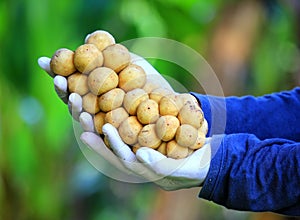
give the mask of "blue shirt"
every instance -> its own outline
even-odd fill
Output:
[[[292,90],[258,97],[249,96],[239,97],[228,97],[224,98],[192,93],[200,102],[206,119],[207,119],[209,126],[208,136],[212,136],[212,149],[213,155],[210,168],[201,190],[199,196],[205,199],[210,200],[231,209],[253,211],[271,211],[283,214],[292,215],[300,215],[300,88],[296,88]]]

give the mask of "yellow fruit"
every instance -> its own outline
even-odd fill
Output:
[[[159,118],[159,114],[158,105],[154,100],[148,99],[139,104],[137,108],[137,117],[139,121],[143,124],[149,124],[153,123]]]
[[[87,76],[83,74],[79,73],[81,72],[77,72],[69,76],[67,80],[68,84],[68,88],[70,93],[76,93],[82,96],[89,92],[89,90],[87,80]]]
[[[106,113],[105,118],[105,122],[108,123],[112,124],[115,128],[118,128],[123,121],[129,116],[125,109],[123,107],[119,107]]]
[[[119,134],[122,139],[126,144],[133,145],[137,143],[138,141],[138,135],[143,126],[141,125],[136,116],[131,116],[122,122],[118,129]]]
[[[119,73],[119,87],[125,91],[127,91],[126,92],[137,88],[141,88],[145,85],[146,81],[146,75],[143,69],[139,66],[134,64],[131,64],[129,65]]]
[[[126,93],[124,97],[123,105],[124,107],[130,115],[136,115],[137,108],[141,102],[142,102],[148,99],[149,97],[147,93],[143,90],[138,88],[133,90],[132,90]]]
[[[122,106],[123,101],[125,94],[125,93],[122,89],[118,88],[115,88],[103,94],[99,97],[99,106],[101,111],[106,112],[107,112]]]
[[[157,120],[155,128],[157,136],[162,140],[164,141],[168,141],[172,140],[175,136],[177,130],[180,125],[179,121],[177,118],[177,117],[170,115],[164,115],[166,116],[162,116]]]
[[[115,44],[107,47],[102,51],[103,53],[104,61],[103,65],[106,67],[113,69],[116,73],[118,73],[126,67],[127,67],[130,62],[130,54],[127,48],[124,46],[120,44]]]
[[[62,49],[59,49],[55,52],[50,61],[50,67],[53,73],[63,76],[68,76],[75,72],[76,70],[75,66],[73,62],[74,56],[74,52],[70,50],[65,48],[60,48]]]
[[[115,44],[115,40],[114,38],[109,32],[101,30],[97,30],[90,34],[89,34],[85,40],[85,43],[88,44],[92,44],[96,45],[99,50],[101,51],[107,47],[108,46]]]
[[[180,125],[176,132],[176,137],[175,135],[176,141],[177,143],[183,147],[189,147],[195,144],[196,140],[198,136],[198,132],[196,128],[188,124],[183,124],[181,125]]]
[[[159,147],[161,143],[161,141],[157,136],[155,130],[155,124],[147,124],[149,125],[145,125],[139,133],[138,138],[138,142],[141,147],[147,147],[155,149]]]
[[[103,56],[101,51],[93,44],[84,44],[80,46],[75,50],[74,59],[74,64],[77,70],[85,74],[87,74],[91,71],[97,67],[98,67],[102,66],[103,62]]]
[[[98,101],[98,97],[95,95],[91,93],[88,93],[82,97],[82,105],[84,110],[89,113],[93,115],[99,112],[100,110]]]
[[[174,140],[168,142],[166,147],[167,149],[167,157],[168,157],[175,159],[181,159],[187,157],[189,152],[188,148],[180,146],[180,145]]]
[[[96,95],[100,95],[109,91],[112,89],[116,88],[118,84],[118,77],[116,73],[113,70],[106,67],[98,67],[91,72],[88,77],[88,85],[91,92]]]

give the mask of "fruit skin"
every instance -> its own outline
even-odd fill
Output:
[[[169,141],[173,139],[175,137],[176,133],[177,130],[180,125],[180,123],[177,117],[170,115],[164,115],[166,116],[162,116],[157,120],[155,128],[156,133],[159,138],[163,141]]]
[[[167,143],[166,149],[167,153],[167,157],[175,159],[179,159],[186,158],[188,156],[189,152],[189,148],[183,147],[178,144],[175,140],[172,140]]]
[[[118,129],[120,136],[125,143],[131,145],[135,145],[138,141],[138,135],[142,128],[143,128],[142,124],[138,121],[136,116],[130,116],[121,123]]]
[[[162,154],[165,155],[167,155],[167,142],[162,142],[158,148],[156,150]]]
[[[150,124],[156,122],[156,121],[159,117],[159,109],[158,105],[154,100],[148,99],[139,104],[137,108],[137,117],[139,121],[143,124]]]
[[[88,86],[91,92],[96,95],[100,95],[109,91],[117,87],[118,83],[118,77],[116,73],[111,69],[106,67],[99,67],[91,71],[91,72],[88,77]]]
[[[178,118],[181,124],[189,124],[195,127],[196,128],[200,128],[201,125],[204,119],[203,113],[200,107],[190,101],[188,101],[181,109],[178,114]]]
[[[118,73],[122,70],[129,65],[131,57],[129,52],[128,49],[124,46],[120,44],[115,44],[107,47],[102,51],[104,59],[103,67],[104,66],[112,69],[117,73]]]
[[[199,107],[199,104],[196,98],[192,95],[188,93],[180,93],[182,94],[178,94],[176,98],[177,102],[177,103],[180,108],[181,109],[184,105],[189,104],[196,105],[194,106]]]
[[[167,89],[163,88],[156,88],[158,89],[154,89],[149,95],[150,99],[151,99],[157,102],[158,103],[160,102],[161,98],[168,95],[173,94],[173,92]]]
[[[97,30],[90,34],[89,34],[85,40],[85,43],[88,44],[92,44],[96,45],[99,50],[101,51],[107,47],[108,46],[115,44],[115,40],[113,36],[108,32],[103,30]]]
[[[160,115],[170,115],[177,116],[181,107],[180,105],[179,107],[177,100],[177,96],[175,94],[172,94],[164,96],[160,99],[159,105],[159,109]]]
[[[126,111],[123,107],[119,107],[106,113],[105,118],[105,122],[108,123],[112,124],[115,128],[118,128],[123,121],[130,116],[128,114]]]
[[[74,73],[68,77],[67,82],[68,80],[68,88],[70,93],[76,93],[82,96],[88,93],[89,91],[88,85],[87,82],[87,76],[78,72],[76,72]]]
[[[127,92],[134,89],[138,88],[142,88],[145,85],[146,81],[146,74],[143,69],[143,68],[135,64],[131,64],[129,65],[119,73],[119,87],[125,91]]]
[[[189,147],[194,145],[196,141],[198,136],[198,132],[196,128],[189,124],[183,124],[181,125],[180,125],[176,132],[176,136],[175,137],[176,141],[180,146],[185,147]]]
[[[103,55],[101,51],[93,44],[83,44],[76,49],[74,55],[74,64],[77,70],[83,73],[83,74],[87,74],[91,72],[93,70],[98,67],[101,67],[103,64]]]
[[[141,146],[137,143],[135,144],[131,147],[132,151],[136,154],[137,151],[140,147]]]
[[[124,107],[130,115],[136,115],[137,108],[141,102],[145,101],[145,100],[149,99],[149,97],[147,93],[142,89],[137,88],[137,89],[132,90],[126,93],[124,97],[123,105]]]
[[[93,115],[99,112],[100,110],[98,101],[98,97],[92,93],[88,92],[90,93],[88,93],[82,97],[82,105],[84,110],[89,113]]]
[[[125,94],[125,93],[122,89],[118,88],[115,88],[103,94],[99,97],[99,106],[101,111],[106,112],[107,112],[122,106],[123,101]]]
[[[102,128],[105,123],[105,115],[107,115],[103,112],[101,112],[97,113],[94,117],[93,122],[94,120],[94,126],[97,133],[102,134],[103,134],[102,129]]]
[[[63,48],[59,49],[55,52],[50,61],[50,67],[52,71],[53,72],[58,75],[64,76],[68,76],[75,72],[76,70],[75,66],[73,62],[74,57],[74,53],[73,51],[66,48]]]
[[[197,132],[197,137],[195,143],[193,145],[189,146],[189,149],[194,150],[196,150],[202,147],[205,143],[206,139],[205,139],[206,137],[206,133],[203,133],[201,128],[200,128],[197,130],[198,134]]]
[[[161,141],[157,136],[155,130],[155,124],[147,124],[149,125],[145,125],[139,133],[138,138],[138,142],[141,147],[147,147],[151,148],[156,149],[160,146],[161,142]]]
[[[206,119],[204,118],[200,128],[198,129],[200,129],[202,133],[206,135],[208,132],[208,124]]]

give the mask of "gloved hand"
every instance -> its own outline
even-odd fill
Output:
[[[174,190],[193,187],[199,187],[203,182],[208,172],[210,164],[211,156],[210,140],[208,137],[206,144],[188,157],[183,159],[176,159],[168,158],[157,151],[146,147],[139,148],[135,155],[132,151],[121,139],[115,127],[109,124],[105,124],[103,127],[103,132],[106,136],[111,147],[115,154],[119,157],[122,164],[130,171],[152,182],[154,182],[162,188],[166,190]],[[99,141],[99,136],[91,132],[84,132],[81,136],[81,140],[86,144],[97,152],[99,152],[99,148],[101,148],[101,144]],[[120,164],[115,163],[117,167]]]
[[[41,57],[38,61],[40,67],[46,71],[50,76],[54,77],[54,81],[55,89],[59,97],[66,103],[68,103],[69,109],[74,119],[79,120],[82,127],[85,132],[81,134],[81,140],[87,145],[94,150],[113,165],[121,170],[132,172],[148,180],[156,183],[165,190],[172,190],[200,186],[206,177],[210,164],[211,156],[209,140],[208,138],[206,145],[201,148],[185,159],[181,159],[177,160],[166,157],[157,151],[143,147],[136,151],[136,156],[130,149],[121,139],[117,131],[112,125],[108,124],[103,126],[103,132],[115,154],[108,154],[103,151],[103,142],[99,136],[93,132],[95,131],[92,116],[86,112],[82,112],[82,101],[80,95],[73,93],[68,95],[67,86],[67,78],[60,76],[55,76],[50,69],[50,58],[45,57]],[[173,90],[167,81],[144,59],[134,54],[131,54],[132,62],[142,67],[147,75],[147,81],[151,81],[163,88]]]

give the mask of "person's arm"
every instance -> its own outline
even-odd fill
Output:
[[[293,90],[284,92],[276,93],[259,97],[250,96],[236,97],[229,97],[223,98],[192,93],[200,102],[206,118],[209,124],[211,135],[216,134],[221,134],[248,133],[255,134],[259,139],[274,138],[284,138],[297,141],[300,141],[300,128],[299,124],[300,120],[300,87]]]
[[[229,135],[224,135],[220,146],[214,143],[213,138],[211,144],[212,148],[219,147],[211,162],[209,171],[199,195],[200,197],[222,205],[231,209],[254,211],[271,211],[284,214],[293,215],[300,215],[300,143],[284,139],[275,138],[273,139],[259,140],[256,136],[248,134],[233,134]]]

